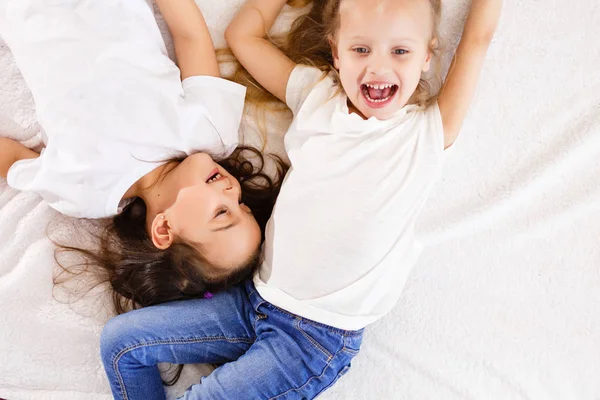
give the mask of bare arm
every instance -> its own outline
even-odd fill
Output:
[[[219,77],[220,73],[213,43],[204,18],[194,0],[155,0],[168,26],[173,39],[177,61],[181,74],[181,80],[191,76],[206,75]]]
[[[6,178],[10,167],[16,162],[20,160],[39,157],[38,153],[27,148],[16,141],[6,138],[0,138],[0,175],[2,178]]]
[[[472,0],[471,7],[464,29],[463,34],[444,84],[440,92],[438,102],[442,118],[446,148],[452,145],[457,137],[474,95],[476,86],[489,45],[495,32],[503,0]]]
[[[268,41],[265,37],[285,4],[287,0],[248,0],[226,30],[225,35],[226,40],[234,55],[248,72],[267,90],[285,103],[286,88],[289,77],[296,64],[275,46]]]

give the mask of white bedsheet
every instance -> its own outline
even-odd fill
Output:
[[[600,7],[596,0],[547,0],[543,2],[506,2],[498,31],[489,52],[476,97],[460,137],[452,151],[442,180],[438,185],[418,226],[428,247],[407,284],[402,299],[390,315],[367,329],[362,350],[349,373],[321,398],[326,399],[565,399],[590,400],[600,398],[600,103],[600,43],[597,39]],[[111,398],[98,355],[98,335],[111,310],[106,296],[94,293],[71,305],[52,290],[53,248],[44,231],[51,220],[61,229],[70,229],[71,224],[30,193],[19,193],[0,182],[0,399],[98,400]],[[32,100],[7,48],[0,42],[0,135],[17,138],[33,148],[41,143]],[[242,0],[199,1],[219,45],[226,25]],[[451,47],[456,42],[467,7],[467,1],[446,2],[443,30]],[[186,367],[182,381],[169,393],[173,395],[197,380],[204,367]],[[270,139],[278,148],[276,133]]]

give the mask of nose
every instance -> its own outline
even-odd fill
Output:
[[[390,62],[388,55],[386,54],[377,53],[373,52],[369,58],[367,69],[367,73],[375,75],[380,75],[385,73],[390,70]]]
[[[235,197],[237,202],[237,198],[239,194],[237,186],[233,184],[233,183],[230,178],[226,178],[222,187],[223,193],[227,196]]]
[[[223,189],[225,192],[230,191],[235,187],[233,185],[230,178],[228,176],[224,181]]]
[[[228,179],[222,189],[222,201],[229,206],[231,211],[235,213],[239,212],[240,208],[239,207],[240,202],[239,200],[241,196],[241,188],[237,185],[234,184]]]

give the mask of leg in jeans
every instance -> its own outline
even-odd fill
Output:
[[[199,383],[192,386],[184,395],[184,399],[197,400],[277,399],[281,400],[312,399],[324,391],[346,372],[352,358],[358,353],[363,333],[344,331],[322,325],[291,314],[268,303],[259,296],[250,281],[244,287],[238,287],[216,295],[212,300],[190,300],[137,310],[112,319],[103,332],[101,341],[102,357],[115,398],[135,400],[164,399],[165,395],[156,364],[161,362],[182,363],[211,363],[224,364]]]
[[[256,330],[257,338],[248,351],[237,360],[221,366],[208,376],[203,378],[200,384],[193,385],[182,397],[186,400],[216,400],[231,399],[282,400],[313,399],[332,385],[349,369],[351,360],[358,352],[362,338],[362,332],[348,332],[318,324],[288,313],[266,302],[249,290],[257,315]]]
[[[157,364],[163,362],[182,364],[193,363],[207,363],[222,364],[237,359],[246,352],[255,339],[254,327],[255,317],[254,311],[248,301],[248,294],[243,286],[239,286],[218,294],[211,299],[203,299],[174,302],[136,310],[116,317],[109,321],[102,332],[101,341],[101,349],[102,359],[109,381],[115,399],[143,400],[164,399],[165,394]]]

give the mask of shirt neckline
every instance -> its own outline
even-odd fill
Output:
[[[373,116],[367,119],[363,119],[359,114],[353,112],[351,113],[348,106],[348,99],[346,94],[343,91],[337,95],[338,99],[336,106],[335,112],[338,113],[343,114],[345,118],[352,119],[358,121],[355,123],[366,125],[395,123],[406,115],[410,111],[418,107],[417,105],[406,105],[399,110],[395,113],[389,118],[385,120],[380,120]]]

